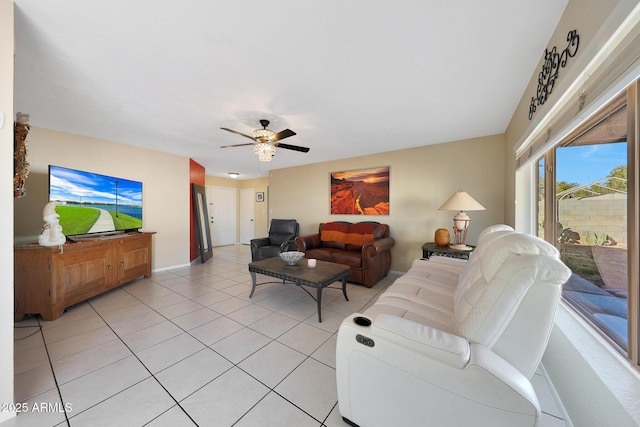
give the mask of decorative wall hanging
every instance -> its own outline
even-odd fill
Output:
[[[264,202],[264,192],[257,192],[256,195],[256,202]]]
[[[14,186],[14,198],[20,198],[26,194],[25,189],[26,180],[29,174],[29,164],[26,160],[27,151],[26,138],[30,129],[29,121],[30,115],[18,112],[16,115],[16,121],[14,124],[14,178],[13,182]]]
[[[558,53],[556,45],[550,50],[545,49],[543,66],[538,76],[538,83],[536,96],[531,98],[531,102],[529,112],[529,120],[531,120],[536,110],[538,105],[542,105],[547,101],[548,97],[552,92],[560,69],[566,67],[568,58],[574,57],[578,50],[579,44],[579,37],[577,30],[573,30],[568,33],[567,38],[568,45],[562,52]]]
[[[331,203],[331,214],[379,215],[389,215],[389,167],[375,168],[331,173],[330,183]]]

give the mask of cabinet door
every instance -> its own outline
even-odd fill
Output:
[[[60,295],[60,290],[53,286],[51,266],[52,262],[52,249],[33,246],[27,246],[14,249],[14,290],[15,320],[20,322],[25,314],[31,314],[42,313],[44,320],[52,320],[52,314],[51,307],[64,300],[64,295]],[[59,307],[60,311],[65,307]]]
[[[86,245],[74,247],[71,245],[65,246],[65,250],[62,254],[54,255],[54,263],[59,265],[57,277],[64,282],[64,305],[67,307],[96,295],[110,288],[113,281],[113,246],[110,242],[97,245]],[[60,272],[62,277],[58,276]]]
[[[130,281],[140,276],[151,277],[151,236],[143,234],[142,235],[123,239],[118,243],[118,277],[117,282],[120,284]]]

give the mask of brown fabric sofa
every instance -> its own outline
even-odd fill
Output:
[[[391,264],[391,254],[390,250],[395,244],[395,240],[389,236],[389,225],[373,222],[362,222],[354,224],[347,222],[320,223],[318,233],[298,236],[295,241],[300,251],[305,252],[305,257],[348,265],[351,269],[348,280],[350,282],[370,287],[388,274]]]

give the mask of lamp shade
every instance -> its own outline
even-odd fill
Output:
[[[459,190],[453,194],[450,198],[443,203],[438,210],[463,211],[470,211],[485,210],[485,207],[478,202],[466,192]]]

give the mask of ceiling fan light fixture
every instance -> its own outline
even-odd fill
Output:
[[[275,134],[274,132],[270,130],[265,128],[266,129],[257,129],[253,131],[253,136],[258,142],[262,143],[266,143],[272,140],[272,139]]]
[[[258,155],[259,160],[265,162],[271,161],[272,156],[275,155],[276,149],[275,145],[269,142],[261,142],[254,144],[253,149],[254,153]]]
[[[258,155],[260,161],[269,162],[276,151],[276,146],[284,149],[307,153],[310,148],[300,146],[280,143],[282,140],[296,135],[296,133],[290,129],[285,129],[277,133],[267,129],[269,121],[264,119],[259,121],[264,129],[258,129],[253,131],[252,135],[247,134],[230,129],[222,126],[221,129],[238,135],[246,138],[252,140],[252,143],[248,143],[231,145],[224,145],[219,148],[226,148],[244,146],[253,146],[254,153]]]

